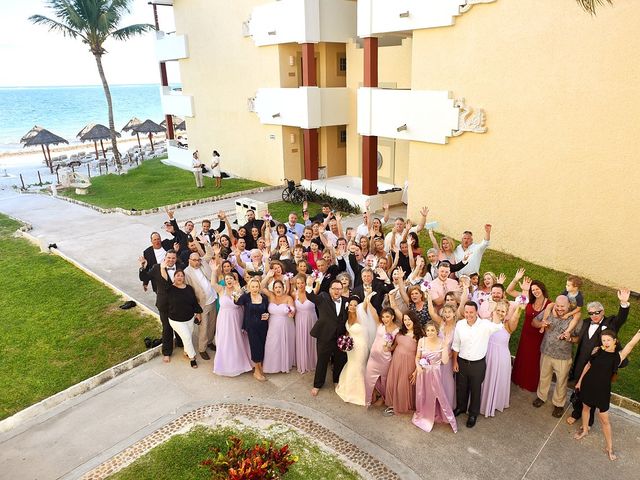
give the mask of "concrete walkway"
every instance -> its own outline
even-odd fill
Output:
[[[271,375],[267,383],[257,383],[249,373],[236,378],[221,378],[211,374],[212,362],[199,361],[200,369],[193,371],[179,354],[167,365],[157,358],[85,394],[70,400],[0,436],[0,479],[42,479],[75,478],[194,406],[211,403],[235,401],[264,403],[308,412],[308,416],[321,423],[329,417],[337,432],[357,444],[377,449],[381,458],[394,457],[407,467],[406,478],[410,478],[413,470],[420,478],[499,479],[597,478],[605,479],[636,478],[640,462],[640,417],[614,408],[611,413],[618,462],[610,463],[602,451],[603,437],[597,424],[590,435],[580,443],[571,439],[576,428],[552,417],[550,404],[536,410],[530,405],[534,395],[512,387],[512,406],[492,419],[480,418],[475,429],[468,429],[462,424],[455,435],[447,426],[439,425],[429,435],[413,426],[408,415],[384,418],[380,408],[368,409],[343,403],[327,385],[316,399],[308,395],[313,376],[296,373]],[[148,243],[149,231],[161,229],[165,214],[135,217],[116,214],[106,215],[56,199],[42,196],[20,195],[5,191],[0,193],[0,211],[33,224],[32,234],[48,242],[55,242],[63,253],[83,264],[139,301],[151,307],[154,301],[153,294],[144,294],[136,277],[136,259]],[[231,209],[232,199],[213,205],[203,205],[177,210],[177,221],[202,218],[222,209]],[[254,197],[266,200],[276,199],[280,192],[267,192]]]

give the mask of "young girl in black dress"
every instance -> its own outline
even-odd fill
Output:
[[[582,426],[574,438],[579,441],[589,433],[589,412],[591,407],[599,408],[598,415],[605,438],[606,446],[605,451],[611,461],[616,460],[616,456],[613,450],[612,441],[612,432],[608,414],[610,399],[612,378],[617,372],[619,366],[640,340],[640,329],[623,349],[619,348],[616,331],[609,329],[602,331],[601,338],[602,346],[596,348],[575,386],[583,403]]]

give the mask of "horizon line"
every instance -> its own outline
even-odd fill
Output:
[[[70,85],[0,85],[0,88],[8,88],[6,89],[15,88],[62,88],[85,87],[102,87],[102,84],[74,84]],[[156,82],[148,82],[146,83],[110,83],[109,86],[134,86],[157,85],[161,85]],[[175,85],[180,83],[169,83]]]

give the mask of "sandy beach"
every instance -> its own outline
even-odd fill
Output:
[[[50,173],[44,162],[44,156],[40,147],[29,147],[21,151],[17,150],[0,152],[0,188],[10,188],[14,186],[21,186],[20,174],[26,185],[38,183],[41,178],[43,182],[50,182],[57,177]],[[94,152],[94,146],[92,142],[57,145],[50,148],[51,156],[55,157],[64,154],[69,156],[79,152]],[[118,146],[121,154],[126,153],[128,149],[137,146],[137,140],[135,136],[131,137],[118,139]],[[164,142],[164,134],[154,136],[154,145]],[[149,144],[148,137],[141,135],[140,140],[142,147]],[[111,144],[108,140],[104,142],[105,149]],[[98,151],[102,155],[99,144]],[[84,170],[80,172],[87,174]]]

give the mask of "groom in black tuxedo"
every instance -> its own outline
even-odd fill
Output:
[[[346,353],[337,348],[337,337],[346,334],[347,305],[348,300],[342,296],[343,286],[339,280],[333,280],[329,287],[329,293],[321,292],[316,295],[312,289],[313,279],[310,275],[307,290],[307,298],[316,305],[318,313],[318,320],[310,331],[311,336],[317,339],[317,361],[314,380],[314,384],[311,394],[315,397],[325,382],[327,367],[332,356],[333,358],[333,382],[337,383],[347,359]]]

